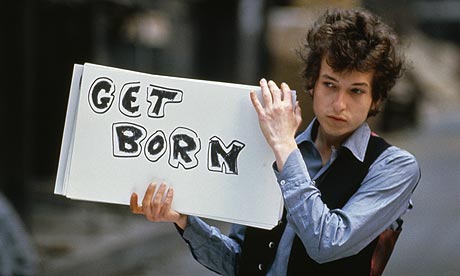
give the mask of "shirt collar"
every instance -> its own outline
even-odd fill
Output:
[[[363,162],[370,137],[371,131],[368,124],[364,122],[345,140],[342,146],[348,148],[352,153],[359,161]],[[312,134],[316,133],[319,123],[315,117],[305,130],[296,137],[297,144],[304,142],[308,142],[314,145]]]

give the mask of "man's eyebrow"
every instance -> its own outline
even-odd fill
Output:
[[[351,85],[356,86],[364,86],[368,87],[370,85],[366,82],[362,82],[358,83],[354,83]]]
[[[337,82],[338,82],[338,80],[327,74],[324,74],[320,76],[327,79]]]
[[[338,80],[331,76],[327,74],[323,74],[323,75],[320,76],[327,79],[328,79],[332,81],[339,82]],[[357,82],[359,83],[354,83],[351,85],[356,86],[364,86],[369,87],[369,84],[366,82]]]

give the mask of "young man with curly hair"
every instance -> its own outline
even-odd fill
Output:
[[[237,225],[233,226],[228,236],[222,234],[217,228],[209,226],[199,218],[180,214],[170,209],[174,191],[163,184],[158,187],[158,194],[154,196],[156,185],[150,185],[147,189],[141,207],[137,203],[137,195],[133,194],[131,200],[131,210],[136,213],[144,214],[149,220],[174,222],[197,260],[209,269],[224,275],[333,275],[345,273],[349,275],[381,275],[403,220],[399,219],[411,206],[410,198],[420,178],[419,166],[413,155],[397,147],[389,145],[381,138],[372,133],[367,123],[367,118],[378,113],[379,106],[402,73],[403,60],[398,50],[398,39],[393,30],[376,16],[363,9],[330,10],[320,17],[309,31],[301,53],[305,63],[304,76],[306,83],[306,90],[312,97],[315,117],[305,131],[296,135],[302,119],[298,103],[292,104],[291,90],[287,84],[261,80],[262,100],[258,99],[254,91],[249,95],[258,116],[261,129],[275,156],[274,172],[284,199],[285,209],[282,222],[272,230],[268,231]],[[161,203],[161,195],[166,192],[166,200]]]

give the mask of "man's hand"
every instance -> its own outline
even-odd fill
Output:
[[[173,188],[166,189],[166,184],[162,183],[158,189],[157,193],[155,194],[157,184],[153,183],[148,186],[142,201],[142,206],[138,206],[138,197],[136,193],[132,193],[130,200],[130,208],[132,213],[137,214],[143,214],[149,221],[158,222],[173,222],[177,224],[180,228],[185,229],[186,225],[187,216],[179,213],[171,209],[171,205],[174,193]],[[164,201],[163,198],[166,191],[166,195]]]
[[[264,78],[260,82],[263,101],[263,106],[253,90],[250,94],[252,103],[258,115],[259,123],[263,134],[265,138],[275,155],[278,170],[281,171],[287,158],[292,151],[297,148],[295,137],[296,132],[302,121],[300,108],[298,102],[293,106],[291,91],[289,87],[285,82],[280,85],[281,89],[272,81],[267,82]]]

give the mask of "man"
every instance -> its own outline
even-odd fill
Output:
[[[279,88],[275,82],[262,79],[260,83],[262,100],[252,91],[250,97],[258,116],[261,129],[275,156],[274,171],[284,199],[285,213],[282,223],[270,231],[234,225],[229,236],[225,236],[217,229],[208,225],[198,218],[180,214],[170,209],[174,191],[161,184],[155,197],[156,185],[149,185],[140,207],[137,203],[137,195],[133,194],[131,198],[131,211],[143,214],[151,221],[174,221],[197,260],[210,269],[225,275],[334,275],[342,272],[351,275],[380,275],[390,254],[380,252],[390,249],[390,253],[401,224],[400,218],[410,207],[410,197],[420,178],[419,167],[414,157],[406,151],[390,145],[372,133],[366,122],[367,118],[376,114],[380,105],[401,74],[403,62],[397,50],[397,37],[391,29],[378,18],[365,9],[327,11],[315,24],[308,34],[303,53],[305,68],[306,89],[313,98],[314,119],[305,131],[295,136],[301,121],[301,113],[298,103],[293,105],[289,86],[283,82]],[[164,193],[168,194],[163,202],[161,197]],[[390,246],[384,246],[389,241]]]
[[[0,275],[36,275],[38,266],[38,257],[23,223],[8,199],[0,192]]]

